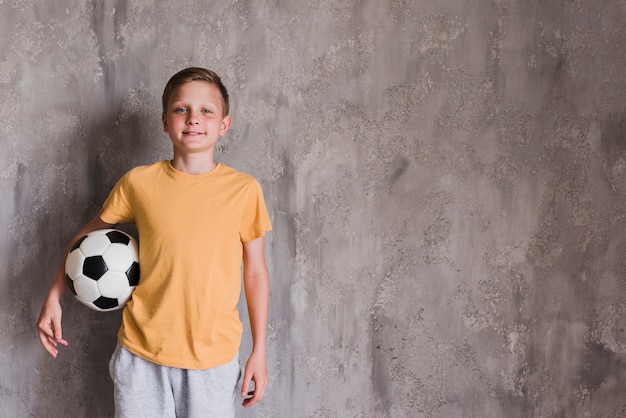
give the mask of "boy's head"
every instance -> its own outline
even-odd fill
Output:
[[[193,81],[204,81],[215,85],[220,91],[222,99],[222,109],[224,118],[229,114],[229,98],[227,90],[223,84],[220,77],[214,72],[205,68],[195,67],[191,67],[180,71],[172,76],[166,85],[162,97],[163,112],[167,114],[167,108],[170,97],[175,88],[183,84]]]

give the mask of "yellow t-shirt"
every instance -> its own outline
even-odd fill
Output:
[[[201,175],[190,175],[175,170],[168,161],[161,161],[152,165],[138,167],[125,174],[117,183],[104,203],[101,218],[109,224],[135,222],[139,233],[140,281],[123,312],[122,323],[118,336],[121,345],[142,358],[166,366],[189,369],[203,369],[222,365],[233,359],[239,348],[242,331],[237,305],[241,289],[242,242],[247,242],[262,236],[272,228],[259,183],[252,177],[220,163],[212,172]]]

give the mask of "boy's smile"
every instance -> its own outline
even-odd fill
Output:
[[[175,153],[185,155],[205,152],[212,162],[214,147],[219,137],[225,135],[231,123],[231,116],[223,116],[223,109],[221,93],[215,85],[204,81],[191,81],[177,87],[172,93],[166,111],[162,116],[164,131],[168,133],[173,143]]]

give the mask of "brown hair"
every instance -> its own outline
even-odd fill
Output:
[[[227,116],[229,112],[229,98],[227,90],[218,74],[213,71],[204,68],[196,67],[190,67],[180,71],[172,76],[166,84],[162,97],[163,112],[167,112],[167,106],[171,95],[174,89],[179,86],[188,82],[195,81],[204,81],[215,85],[220,91],[222,98],[222,106],[223,116]]]

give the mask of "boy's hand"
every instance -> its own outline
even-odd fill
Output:
[[[268,375],[265,356],[253,353],[248,360],[245,367],[244,376],[241,395],[244,399],[242,405],[247,408],[252,406],[262,400],[265,389],[268,383]],[[251,382],[254,382],[254,390],[250,391]]]
[[[101,219],[102,209],[88,222],[84,225],[74,237],[66,250],[65,255],[44,303],[38,320],[36,326],[41,343],[51,356],[56,358],[58,354],[57,346],[60,344],[67,346],[68,342],[62,338],[62,329],[61,325],[62,311],[60,303],[61,296],[67,291],[68,286],[65,276],[65,262],[67,255],[72,247],[80,238],[88,233],[98,229],[112,228],[116,225],[107,223]]]
[[[61,344],[67,346],[68,342],[62,338],[62,331],[61,324],[62,310],[59,302],[54,302],[48,301],[43,305],[41,313],[36,325],[41,343],[50,354],[52,357],[56,358],[58,354],[57,344]]]

